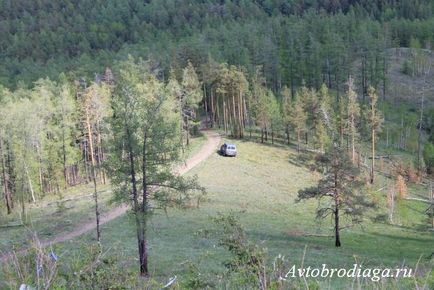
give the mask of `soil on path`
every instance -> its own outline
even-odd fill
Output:
[[[181,175],[184,174],[216,152],[216,149],[220,142],[220,134],[213,132],[203,131],[207,138],[206,142],[199,151],[182,165],[175,170],[176,173]],[[73,239],[86,233],[96,228],[95,221],[92,221],[81,224],[71,231],[61,234],[49,239],[41,241],[41,246],[44,247],[58,243],[61,243]],[[121,216],[126,213],[129,208],[126,204],[121,206],[117,207],[101,216],[100,221],[100,225],[102,225]],[[12,253],[7,253],[0,256],[0,262],[6,260]],[[16,253],[20,254],[24,253],[27,249],[21,249]]]

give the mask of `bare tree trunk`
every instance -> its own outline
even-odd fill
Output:
[[[434,193],[432,183],[432,181],[430,181],[430,198],[431,206],[430,204],[431,208],[431,224],[433,230],[434,228]]]
[[[29,174],[27,164],[25,160],[24,163],[24,167],[25,171],[28,181],[30,193],[31,193],[32,201],[34,204],[36,201],[36,200],[33,188],[32,182]]]
[[[38,157],[38,161],[39,165],[38,167],[39,183],[41,193],[45,194],[44,193],[44,183],[42,169],[42,159],[40,149],[40,145],[39,143],[36,147],[36,149]]]
[[[213,91],[211,87],[211,97],[210,95],[211,101],[211,128],[215,127],[214,126],[215,118],[215,113],[214,100]]]
[[[371,170],[371,174],[370,183],[372,184],[374,183],[375,173],[375,140],[375,130],[371,130],[372,134],[372,159]]]
[[[243,138],[244,134],[243,117],[243,112],[242,112],[243,107],[242,94],[241,90],[239,91],[238,106],[238,122],[239,134],[239,138]]]
[[[265,128],[265,141],[268,142],[268,129],[266,125]]]
[[[185,118],[186,122],[185,120],[186,126],[186,146],[188,147],[190,145],[189,130],[190,129],[189,126],[189,118],[187,115]]]
[[[205,126],[207,130],[208,128],[208,108],[207,101],[206,86],[204,82],[203,86],[204,96],[204,102],[205,118]]]
[[[297,129],[297,153],[300,153],[300,145],[301,139],[300,141],[301,137],[301,133],[299,129]]]
[[[236,112],[235,99],[235,94],[232,94],[232,105],[233,123],[232,128],[234,128],[234,137],[239,138],[240,138],[240,134],[238,124],[237,116]]]
[[[366,56],[367,55],[363,54],[362,59],[362,93],[363,101],[365,101],[367,93],[366,73]]]
[[[340,226],[339,213],[339,209],[340,203],[339,205],[340,200],[338,190],[337,192],[338,184],[338,178],[337,173],[335,173],[334,178],[335,187],[334,191],[335,197],[334,195],[335,203],[335,209],[334,213],[335,225],[335,245],[336,247],[340,247],[341,246],[340,237]]]
[[[86,122],[88,137],[90,149],[91,163],[91,170],[92,178],[94,186],[94,194],[95,208],[96,224],[97,240],[99,244],[100,242],[100,216],[98,200],[97,184],[96,179],[95,166],[96,166],[95,162],[93,146],[93,142],[92,133],[88,109],[86,107]]]
[[[2,177],[4,192],[4,197],[7,210],[7,214],[11,213],[13,208],[13,204],[10,191],[9,188],[9,183],[8,179],[6,175],[6,171],[4,158],[3,151],[3,142],[1,138],[0,141],[0,154],[2,170]]]
[[[421,170],[421,163],[422,147],[421,142],[422,144],[422,124],[423,120],[424,102],[424,92],[422,92],[422,96],[420,114],[418,129],[418,133],[417,154],[417,165],[418,173],[420,176]]]
[[[142,206],[140,207],[141,215],[142,220],[141,221],[140,235],[138,241],[139,250],[140,270],[141,275],[148,276],[148,267],[146,241],[147,218],[148,206],[148,195],[147,172],[147,151],[146,153],[147,145],[147,136],[146,131],[144,133],[142,155],[143,153],[142,162],[142,186],[143,190],[142,195]]]
[[[104,184],[106,183],[105,172],[102,166],[101,166],[104,159],[104,153],[102,147],[102,139],[100,131],[100,125],[98,120],[97,129],[97,150],[98,162],[97,162],[101,180],[101,183]]]
[[[224,128],[224,132],[227,133],[227,123],[226,108],[226,104],[224,100],[223,101],[223,114]]]
[[[386,81],[387,67],[386,60],[386,56],[384,53],[383,60],[383,76],[382,81],[383,79],[383,101],[386,101]]]
[[[354,132],[353,132],[351,137],[352,149],[352,162],[355,163],[355,139]]]
[[[389,220],[391,224],[394,224],[394,220],[395,202],[395,188],[392,184],[392,186],[389,190],[388,196],[389,208]]]
[[[23,224],[27,224],[27,216],[25,204],[24,189],[24,181],[21,181],[21,220]]]
[[[63,163],[63,167],[64,185],[64,189],[66,189],[68,185],[67,175],[66,168],[66,152],[65,137],[65,133],[63,123],[62,125],[62,147]]]
[[[289,133],[290,129],[289,131],[289,125],[287,125],[286,128],[287,142],[288,146],[290,143],[290,138]]]

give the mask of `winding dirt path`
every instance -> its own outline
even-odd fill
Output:
[[[221,139],[218,133],[207,131],[203,131],[207,138],[206,142],[199,151],[182,165],[174,171],[181,175],[186,173],[201,162],[205,160],[215,152],[219,144]],[[58,235],[53,238],[41,241],[41,246],[44,247],[58,243],[64,242],[75,238],[93,230],[97,227],[93,220],[78,226],[70,232],[63,233]],[[125,214],[129,208],[126,204],[121,206],[117,207],[101,216],[100,221],[100,225],[102,225]],[[5,261],[12,253],[6,253],[1,255],[0,256],[0,262]],[[17,252],[17,254],[21,254],[25,253],[26,249],[22,249]]]

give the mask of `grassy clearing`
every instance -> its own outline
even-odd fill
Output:
[[[181,281],[187,274],[188,265],[193,262],[204,275],[222,273],[224,269],[223,264],[228,254],[216,245],[216,239],[205,235],[214,226],[210,218],[220,212],[237,211],[250,239],[268,250],[270,261],[279,254],[284,254],[293,264],[300,265],[305,247],[307,246],[305,265],[318,266],[325,263],[333,267],[351,267],[355,261],[366,266],[379,267],[397,267],[403,264],[413,268],[420,257],[426,266],[426,258],[434,249],[434,235],[426,230],[426,222],[423,217],[423,204],[411,202],[401,202],[398,207],[397,218],[399,225],[391,225],[385,222],[371,221],[386,210],[368,213],[363,228],[352,228],[342,233],[343,248],[335,249],[332,237],[321,237],[305,236],[305,234],[332,235],[332,225],[330,220],[317,221],[314,217],[315,201],[296,203],[295,200],[299,189],[315,184],[315,176],[307,169],[298,165],[299,159],[294,150],[281,146],[263,145],[246,141],[230,141],[237,144],[239,155],[235,158],[225,158],[215,154],[192,170],[188,175],[197,175],[201,184],[207,188],[206,200],[199,209],[181,210],[170,210],[167,216],[158,212],[153,217],[149,231],[150,264],[152,275],[163,281],[176,274]],[[135,230],[130,217],[126,215],[103,226],[102,238],[103,246],[124,257],[122,268],[133,269],[137,268]],[[73,252],[94,239],[92,235],[88,235],[60,246],[59,253]],[[378,200],[380,206],[384,204],[384,194],[373,189],[366,193],[373,194]],[[330,282],[337,287],[342,286],[342,280]],[[323,287],[329,282],[321,281]]]
[[[31,241],[34,234],[37,234],[38,238],[42,240],[51,238],[65,232],[69,232],[80,224],[89,222],[95,219],[93,194],[93,184],[87,184],[74,187],[62,192],[62,200],[68,200],[59,204],[60,196],[53,195],[49,195],[39,200],[34,204],[26,205],[29,224],[25,226],[5,226],[8,225],[17,225],[21,223],[19,208],[12,215],[4,215],[5,211],[0,211],[0,253],[9,251],[13,249],[19,249],[27,245]],[[111,203],[112,194],[110,184],[98,185],[100,207],[102,214],[113,209],[116,205]],[[185,155],[186,159],[198,152],[206,140],[205,136],[201,135],[191,139],[191,146],[186,150]],[[21,206],[17,204],[17,207]]]
[[[49,238],[64,232],[70,231],[80,223],[87,222],[94,219],[94,203],[92,195],[94,187],[89,184],[76,187],[63,193],[64,195],[62,199],[74,199],[72,200],[59,203],[58,200],[49,197],[39,200],[35,204],[27,205],[27,215],[30,223],[24,226],[2,227],[0,238],[0,252],[5,252],[10,251],[13,247],[18,249],[26,245],[35,233],[36,233],[41,240]],[[113,207],[110,203],[111,195],[109,185],[101,185],[98,187],[99,193],[99,199],[103,213],[109,210]],[[8,216],[5,215],[0,217],[1,224],[5,226],[9,224],[16,224],[20,223],[20,216],[18,212],[15,212]]]

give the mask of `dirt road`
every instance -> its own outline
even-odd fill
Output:
[[[220,137],[217,133],[213,132],[203,131],[207,138],[206,142],[200,150],[194,156],[189,159],[181,166],[176,170],[176,173],[181,175],[184,174],[197,165],[206,159],[213,154],[218,146],[220,141]],[[44,247],[54,244],[64,242],[75,238],[95,229],[96,227],[95,221],[92,221],[82,224],[81,224],[71,231],[58,235],[53,238],[41,241],[41,245]],[[100,225],[102,225],[126,213],[129,207],[125,205],[116,208],[112,210],[101,216]],[[10,254],[6,253],[7,254],[0,255],[0,262],[8,258]],[[27,249],[23,249],[17,252],[20,253],[24,253]]]

